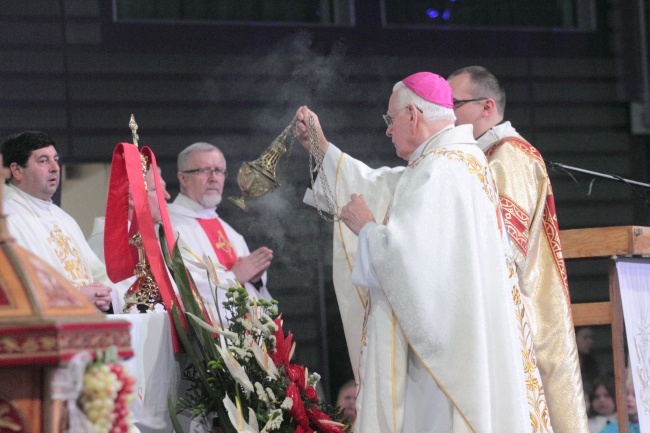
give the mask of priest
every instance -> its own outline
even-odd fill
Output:
[[[478,144],[487,157],[496,181],[506,225],[511,241],[524,304],[528,308],[533,340],[537,351],[538,365],[545,390],[553,427],[556,433],[586,433],[588,428],[580,365],[572,317],[565,264],[563,259],[553,193],[543,158],[538,150],[519,134],[509,121],[504,119],[506,100],[505,90],[494,75],[482,66],[470,66],[455,71],[448,78],[454,97],[454,108],[458,125],[471,124]]]
[[[178,156],[178,178],[180,182],[180,193],[168,207],[169,216],[181,250],[186,255],[185,248],[200,256],[207,255],[215,262],[226,268],[226,272],[220,277],[224,280],[236,280],[243,285],[251,298],[273,299],[266,286],[267,277],[266,272],[270,265],[273,255],[272,249],[262,246],[251,253],[244,238],[217,214],[216,210],[221,201],[226,177],[226,160],[221,151],[211,143],[199,142],[186,147]],[[205,271],[191,257],[186,263],[203,301],[214,305],[213,286]],[[217,302],[222,321],[226,321],[228,316],[221,303],[226,300],[224,291],[219,289]]]
[[[53,138],[42,132],[25,131],[11,136],[2,145],[2,153],[5,167],[9,168],[11,176],[4,187],[3,198],[3,208],[7,216],[7,224],[9,232],[19,245],[42,259],[68,279],[71,284],[82,292],[87,299],[101,311],[111,311],[114,305],[117,310],[117,303],[103,264],[90,248],[79,226],[73,218],[52,201],[52,197],[59,186],[60,178],[59,156]]]
[[[314,204],[341,216],[336,223],[333,260],[335,286],[359,391],[355,432],[525,432],[552,431],[538,373],[525,310],[521,302],[514,266],[507,244],[496,188],[484,156],[476,144],[469,126],[455,127],[451,89],[445,80],[436,74],[420,71],[395,84],[384,120],[398,156],[407,161],[406,167],[372,169],[350,157],[326,140],[316,115],[304,106],[297,111],[299,138],[304,147],[324,153],[316,189],[305,197]]]

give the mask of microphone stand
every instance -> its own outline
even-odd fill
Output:
[[[547,165],[555,171],[559,171],[567,173],[573,178],[573,177],[569,171],[587,174],[592,176],[624,183],[628,185],[640,198],[644,198],[646,200],[646,204],[650,207],[650,184],[627,179],[616,175],[610,175],[574,167],[555,162],[548,161]],[[632,185],[642,187],[646,189],[646,195],[645,197],[634,189]],[[574,177],[574,181],[576,181]],[[591,193],[591,186],[590,191]]]
[[[570,166],[555,162],[548,161],[547,163],[550,168],[556,171],[572,171],[587,174],[593,176],[625,183],[629,185],[634,185],[643,187],[650,190],[650,184],[631,180],[615,175],[609,175],[597,172],[586,170],[579,168]]]

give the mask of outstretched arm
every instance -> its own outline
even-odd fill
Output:
[[[310,139],[309,135],[310,123],[310,117],[313,118],[314,128],[315,126],[317,140],[323,154],[327,151],[329,144],[325,137],[317,115],[306,106],[301,106],[296,113],[297,124],[294,132],[304,148],[309,151],[310,149]]]

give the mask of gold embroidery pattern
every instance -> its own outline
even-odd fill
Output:
[[[484,191],[492,203],[497,204],[497,195],[496,190],[491,173],[487,164],[482,163],[472,155],[458,150],[436,149],[431,152],[436,156],[443,156],[451,160],[455,160],[465,164],[470,174],[474,174],[481,183]],[[429,154],[421,156],[424,157]]]
[[[525,257],[527,254],[528,235],[530,223],[530,218],[515,202],[504,196],[500,196],[501,207],[508,233],[515,244]]]
[[[543,166],[545,165],[542,157],[540,153],[536,148],[526,141],[520,138],[516,137],[505,137],[497,142],[488,149],[485,154],[488,159],[498,148],[506,142],[512,144],[519,149],[531,157],[535,159]]]
[[[0,336],[0,360],[8,358],[15,359],[19,357],[25,358],[39,356],[58,356],[69,353],[74,353],[92,347],[106,347],[112,345],[117,347],[119,351],[130,349],[130,336],[128,332],[124,332],[120,329],[101,328],[103,329],[72,329],[61,331],[47,329],[28,336]]]
[[[521,300],[521,296],[518,287],[514,285],[512,291],[513,302],[515,307],[515,315],[518,325],[522,347],[523,367],[526,378],[525,380],[528,402],[532,409],[529,414],[534,433],[552,432],[543,386],[536,376],[537,368],[537,362],[535,353],[532,342],[530,325],[526,317],[525,308]],[[514,264],[509,264],[511,277],[515,272]]]
[[[53,336],[38,336],[34,337],[27,337],[23,338],[11,337],[4,337],[0,338],[0,356],[4,354],[38,354],[42,352],[51,352],[57,345],[56,338]]]
[[[648,356],[649,350],[650,335],[648,331],[649,327],[646,318],[643,314],[639,314],[640,322],[636,324],[638,330],[633,337],[637,367],[634,373],[635,379],[641,388],[640,397],[637,397],[637,401],[641,401],[643,410],[646,415],[650,414],[650,399],[648,395],[650,365],[649,364],[650,356]]]
[[[54,229],[47,240],[50,246],[63,266],[69,281],[77,288],[86,285],[90,284],[90,279],[86,268],[77,250],[71,240],[61,229],[56,223]]]
[[[223,232],[219,232],[218,236],[218,240],[215,244],[216,249],[220,249],[224,251],[226,254],[231,255],[233,251],[232,249],[232,245],[228,239],[224,236]]]
[[[367,296],[367,300],[365,304],[365,309],[363,323],[361,340],[360,349],[360,353],[359,364],[357,367],[357,376],[359,379],[357,395],[360,393],[363,385],[361,378],[362,378],[361,371],[360,372],[362,362],[360,361],[363,357],[364,351],[365,346],[367,346],[367,324],[371,308],[371,295],[369,290]]]
[[[561,276],[565,295],[569,306],[571,305],[568,288],[568,283],[566,267],[562,254],[557,217],[554,205],[553,196],[549,194],[546,198],[545,207],[543,213],[543,228],[557,268]]]

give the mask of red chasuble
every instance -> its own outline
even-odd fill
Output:
[[[196,218],[197,222],[199,223],[206,234],[216,254],[220,264],[230,271],[238,258],[230,241],[218,218],[206,219]]]

